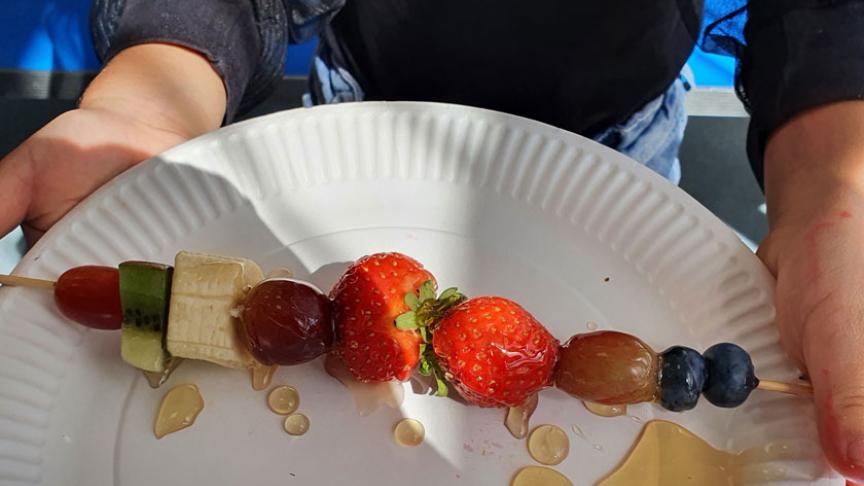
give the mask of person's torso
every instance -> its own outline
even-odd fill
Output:
[[[359,80],[367,100],[424,100],[466,104],[522,115],[587,135],[623,120],[666,89],[677,76],[693,48],[700,26],[702,0],[533,0],[349,0],[325,30],[324,40],[335,48],[348,69]]]

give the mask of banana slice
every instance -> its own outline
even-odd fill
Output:
[[[248,259],[210,255],[183,251],[176,255],[166,338],[168,352],[174,356],[208,361],[228,368],[247,368],[257,364],[237,335],[239,327],[236,318],[232,316],[232,310],[241,304],[249,289],[264,278],[263,272],[256,263]]]

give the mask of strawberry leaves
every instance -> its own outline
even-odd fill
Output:
[[[398,316],[395,320],[395,324],[398,329],[403,330],[416,330],[418,327],[415,311],[409,311]]]
[[[437,297],[434,281],[426,280],[419,288],[416,294],[412,292],[405,294],[403,301],[410,310],[396,317],[394,323],[397,328],[404,331],[418,330],[423,341],[420,345],[420,352],[419,373],[424,376],[434,376],[436,381],[436,396],[447,396],[448,388],[443,371],[439,365],[431,343],[431,327],[446,314],[449,309],[464,301],[466,297],[455,288],[448,288]]]
[[[422,376],[434,376],[436,383],[436,391],[435,395],[441,397],[446,397],[448,394],[448,388],[447,383],[444,379],[444,373],[438,364],[437,359],[430,343],[424,342],[420,347],[421,353],[420,358],[419,371]]]
[[[419,286],[418,293],[408,292],[403,299],[404,303],[410,310],[398,316],[395,320],[396,327],[401,330],[420,330],[421,334],[426,334],[428,328],[443,316],[452,307],[464,301],[466,297],[455,288],[448,288],[436,298],[434,281],[428,280]]]

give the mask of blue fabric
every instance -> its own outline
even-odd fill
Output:
[[[691,89],[692,83],[683,73],[667,90],[664,94],[653,100],[623,123],[612,126],[593,138],[597,141],[608,146],[640,163],[677,185],[681,177],[681,169],[678,153],[683,139],[687,121],[684,99],[687,91]]]
[[[329,104],[343,102],[363,101],[365,97],[362,88],[357,80],[344,68],[332,65],[329,61],[329,56],[316,55],[313,60],[310,79],[318,82],[317,91],[322,99],[309,93],[304,94],[303,99],[304,106],[308,107],[318,104]]]
[[[744,37],[744,31],[748,18],[748,0],[706,0],[704,4],[703,21],[703,31],[701,35],[699,44],[707,52],[736,57],[740,57],[743,49],[746,44]]]

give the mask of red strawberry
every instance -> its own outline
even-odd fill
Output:
[[[432,329],[432,346],[437,362],[447,379],[467,401],[476,405],[495,407],[521,405],[527,398],[549,385],[558,355],[559,342],[533,316],[515,302],[499,297],[478,297],[466,301],[451,309]]]
[[[410,310],[405,302],[407,293],[416,297],[425,281],[425,292],[434,294],[435,279],[422,265],[410,257],[397,253],[379,253],[361,258],[348,269],[331,291],[334,307],[336,342],[333,352],[342,358],[350,372],[360,381],[371,381],[406,380],[418,362],[422,338],[417,329],[399,329],[394,324],[396,317]]]

